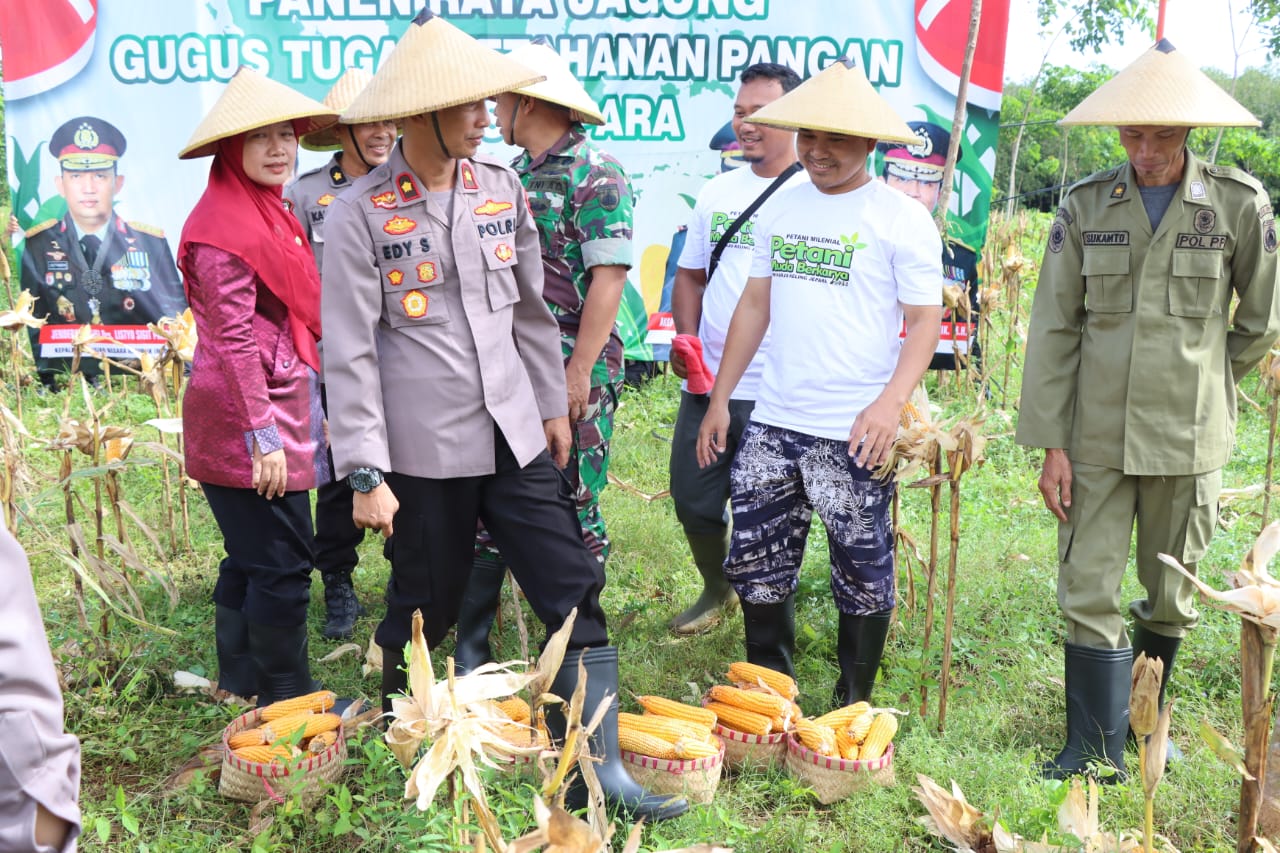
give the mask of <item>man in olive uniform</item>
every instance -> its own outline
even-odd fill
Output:
[[[383,697],[404,690],[405,674],[399,666],[414,610],[422,612],[427,644],[436,648],[454,623],[471,568],[477,520],[485,523],[537,616],[552,632],[577,610],[563,664],[550,690],[569,698],[578,684],[580,663],[587,673],[585,707],[593,708],[618,691],[618,655],[609,641],[599,596],[605,580],[602,568],[583,541],[564,464],[571,444],[568,398],[556,320],[542,299],[543,268],[536,227],[516,173],[494,159],[474,156],[490,122],[485,98],[539,81],[541,75],[491,50],[424,8],[411,24],[373,80],[341,117],[351,124],[403,117],[403,136],[386,163],[359,179],[329,206],[322,296],[326,382],[330,399],[330,432],[337,474],[353,486],[355,523],[395,535],[386,613],[374,636],[384,650]],[[677,816],[688,804],[650,795],[628,775],[618,750],[616,700],[590,740],[607,802],[649,821]],[[565,736],[565,718],[556,712],[547,720],[555,736]]]
[[[311,150],[337,150],[326,165],[302,174],[284,190],[284,197],[311,243],[318,269],[322,270],[325,214],[331,202],[358,178],[386,160],[397,137],[395,121],[382,121],[356,125],[338,124],[301,138],[301,145]],[[352,520],[352,489],[344,480],[334,477],[316,490],[316,566],[324,585],[326,621],[321,633],[329,639],[346,639],[353,635],[356,619],[365,612],[357,599],[351,576],[359,559],[357,549],[365,534]],[[364,69],[350,68],[338,80],[325,96],[324,104],[339,112],[347,108],[372,77]],[[327,400],[323,383],[320,391],[327,412]],[[328,459],[332,471],[332,453]]]
[[[961,369],[971,364],[976,370],[980,353],[977,336],[979,317],[977,254],[974,249],[957,240],[945,238],[942,257],[944,284],[960,289],[960,295],[968,303],[968,312],[963,317],[956,309],[949,307],[945,310],[939,344],[929,366],[934,370],[956,370],[956,353],[961,355]],[[931,122],[911,121],[907,123],[919,138],[919,142],[910,145],[882,142],[877,147],[884,159],[882,178],[888,185],[905,193],[923,204],[931,213],[935,212],[940,198],[947,152],[950,144],[950,132]],[[964,156],[962,146],[956,160]],[[944,304],[950,303],[944,291]]]
[[[1191,126],[1256,126],[1259,122],[1163,39],[1063,118],[1063,125],[1116,125],[1129,162],[1086,178],[1068,193],[1051,228],[1031,316],[1017,442],[1046,450],[1039,487],[1047,507],[1060,520],[1058,600],[1066,621],[1065,670],[1067,741],[1041,772],[1056,779],[1106,762],[1123,772],[1132,660],[1139,652],[1162,659],[1166,683],[1181,641],[1198,620],[1192,585],[1160,563],[1156,555],[1167,552],[1194,572],[1214,533],[1222,467],[1230,456],[1236,415],[1236,385],[1280,335],[1274,215],[1259,182],[1235,168],[1207,165],[1185,147]],[[1136,520],[1137,573],[1147,595],[1127,605],[1135,627],[1130,641],[1119,596]]]
[[[56,324],[144,325],[183,311],[186,302],[169,245],[162,231],[137,222],[124,222],[113,210],[113,202],[125,183],[117,165],[127,142],[119,130],[102,119],[81,115],[66,122],[53,133],[48,149],[61,165],[54,185],[67,202],[68,212],[63,218],[45,221],[27,229],[21,267],[21,287],[35,296],[34,314]],[[47,388],[56,389],[57,374],[70,366],[68,358],[43,356],[36,329],[30,337],[40,380]],[[96,376],[101,371],[97,359],[82,359],[80,369],[86,376]]]
[[[543,297],[559,325],[573,439],[567,471],[572,484],[584,541],[603,565],[609,553],[610,543],[598,501],[607,483],[609,448],[623,375],[623,346],[615,324],[632,257],[633,194],[623,166],[587,139],[582,124],[603,125],[603,114],[553,48],[539,40],[515,49],[510,57],[547,76],[545,81],[497,96],[495,114],[505,142],[526,149],[512,164],[521,179],[539,235],[544,273]],[[459,613],[455,661],[466,672],[491,659],[489,632],[499,600],[506,567],[486,534],[481,534],[468,590]]]

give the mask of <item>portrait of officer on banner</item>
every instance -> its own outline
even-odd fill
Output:
[[[21,264],[21,287],[35,296],[34,314],[49,321],[44,332],[32,332],[32,346],[39,378],[46,387],[55,388],[58,374],[70,368],[70,353],[50,326],[78,325],[143,327],[165,316],[173,316],[185,308],[185,297],[169,244],[159,228],[119,218],[113,206],[125,182],[118,163],[127,148],[124,135],[109,122],[93,116],[80,116],[66,121],[54,131],[47,148],[60,165],[54,186],[67,204],[66,216],[37,223],[26,231]],[[96,359],[82,359],[80,370],[90,377],[101,371]]]

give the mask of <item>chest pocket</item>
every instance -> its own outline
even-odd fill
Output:
[[[382,260],[378,264],[383,284],[383,309],[389,325],[394,328],[440,325],[449,323],[450,315],[444,292],[445,286],[442,267],[437,256],[420,256],[411,260],[393,261]]]
[[[1222,315],[1222,302],[1220,292],[1222,276],[1223,256],[1221,252],[1206,250],[1175,250],[1172,257],[1171,275],[1169,281],[1169,313],[1174,316],[1193,318],[1205,318]]]
[[[1134,289],[1130,269],[1130,255],[1128,249],[1117,249],[1084,251],[1082,270],[1086,284],[1086,307],[1088,311],[1098,313],[1128,313],[1133,311]]]
[[[482,250],[486,265],[486,283],[490,310],[495,312],[513,304],[520,299],[513,269],[517,261],[513,240],[490,240],[481,242]]]

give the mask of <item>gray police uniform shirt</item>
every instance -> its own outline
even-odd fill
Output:
[[[526,465],[547,447],[542,421],[567,415],[567,398],[558,325],[542,298],[543,275],[538,233],[516,173],[493,158],[459,159],[448,211],[441,207],[406,163],[399,143],[387,162],[362,177],[330,204],[325,219],[326,259],[321,292],[331,444],[339,478],[365,466],[428,479],[479,476],[495,473],[495,421],[519,464]]]
[[[287,205],[299,222],[311,245],[318,269],[323,273],[322,258],[325,240],[324,225],[326,212],[338,195],[353,184],[340,163],[342,154],[338,151],[325,166],[303,173],[284,190],[284,197]]]

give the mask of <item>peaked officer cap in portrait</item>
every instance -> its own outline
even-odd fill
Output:
[[[241,65],[209,112],[194,131],[187,145],[179,154],[180,160],[214,155],[220,140],[254,129],[285,121],[293,122],[299,135],[310,133],[336,123],[337,111],[261,74],[246,66]]]
[[[750,118],[751,123],[793,130],[805,129],[866,138],[907,143],[919,143],[919,138],[870,83],[863,72],[852,60],[841,58],[794,89],[756,111]]]
[[[345,111],[372,80],[374,75],[362,68],[352,67],[346,70],[330,89],[323,100],[323,104],[339,114]],[[306,149],[315,151],[336,150],[343,146],[339,138],[340,125],[335,124],[300,138],[299,142]]]
[[[582,84],[573,74],[568,64],[542,36],[509,52],[508,57],[545,76],[544,81],[513,90],[518,94],[535,98],[569,108],[571,121],[595,125],[604,125],[604,118],[597,104],[588,93]]]
[[[1199,69],[1166,39],[1162,39],[1137,59],[1101,86],[1059,121],[1059,125],[1228,127],[1241,126],[1260,126],[1261,122]]]
[[[424,7],[403,34],[383,66],[341,117],[343,124],[355,124],[398,119],[478,101],[540,81],[544,76],[486,46]]]
[[[885,142],[878,143],[877,150],[885,157],[885,174],[904,179],[927,182],[941,182],[951,137],[950,132],[931,122],[913,121],[907,123],[917,137],[913,143]],[[957,161],[962,160],[963,150],[958,148]]]
[[[61,125],[50,138],[49,151],[59,162],[64,171],[84,171],[113,168],[126,149],[125,136],[114,126],[102,119],[89,116],[80,116],[69,120]]]

